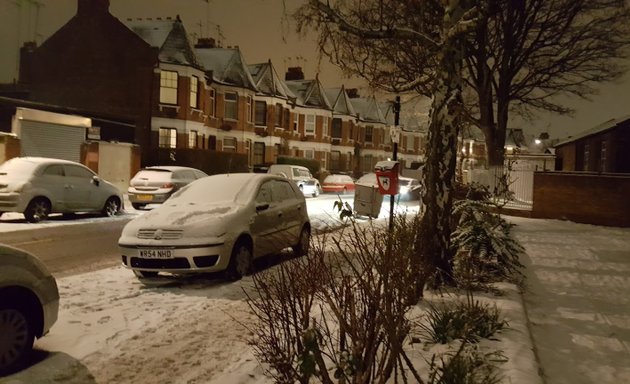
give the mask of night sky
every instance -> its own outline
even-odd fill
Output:
[[[348,87],[362,87],[361,81],[344,78],[339,70],[327,63],[326,59],[318,60],[313,36],[300,38],[295,34],[291,18],[285,16],[304,0],[211,0],[207,3],[203,0],[111,0],[110,12],[123,22],[128,18],[161,18],[180,16],[190,34],[214,37],[225,47],[238,45],[247,63],[252,64],[271,60],[278,71],[282,73],[290,66],[302,66],[307,78],[313,78],[317,72],[325,87],[334,87],[344,84]],[[67,22],[76,12],[76,0],[0,0],[0,83],[12,82],[17,76],[17,51],[24,41],[36,40],[39,44]],[[566,98],[566,103],[579,110],[574,117],[565,117],[542,113],[532,122],[513,120],[511,126],[536,134],[547,131],[554,137],[565,137],[590,128],[612,118],[619,118],[630,115],[630,73],[616,84],[603,84],[599,95],[594,95],[592,102]],[[37,8],[33,3],[42,3],[37,17]],[[22,7],[15,5],[21,2]]]

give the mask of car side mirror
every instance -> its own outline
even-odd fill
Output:
[[[267,203],[263,203],[265,204],[257,204],[256,207],[256,212],[260,212],[268,209],[269,208],[269,204]]]
[[[97,186],[101,185],[100,184],[100,178],[97,176],[93,176],[92,179],[93,184]]]

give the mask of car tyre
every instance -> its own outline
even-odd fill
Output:
[[[24,215],[27,221],[31,223],[37,223],[47,219],[51,209],[50,203],[47,199],[41,198],[36,198],[31,201],[24,212]]]
[[[137,210],[141,210],[144,209],[145,205],[146,204],[132,203],[132,207]]]
[[[35,336],[34,337],[33,325],[29,321],[29,314],[27,310],[21,306],[15,303],[0,304],[0,376],[14,372],[21,368],[32,349]]]
[[[292,246],[293,251],[296,256],[303,256],[307,255],[309,250],[310,244],[310,228],[305,225],[302,229],[298,241],[297,245]]]
[[[139,278],[154,278],[158,276],[158,272],[154,271],[147,271],[133,270],[134,274]]]
[[[112,217],[119,213],[121,208],[121,204],[120,200],[116,197],[111,196],[107,200],[103,208],[102,212],[103,216]]]
[[[253,271],[253,262],[252,247],[247,241],[239,240],[235,245],[232,251],[228,267],[226,270],[226,278],[230,281],[235,281],[239,280],[244,276],[251,274]]]

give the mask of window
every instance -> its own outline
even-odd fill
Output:
[[[64,172],[63,167],[62,165],[50,165],[45,169],[44,174],[44,175],[51,176],[64,176]]]
[[[339,118],[334,118],[332,122],[332,129],[331,136],[334,138],[342,138],[342,120]]]
[[[588,171],[589,169],[590,151],[590,145],[587,143],[585,143],[584,146],[584,171]]]
[[[237,110],[238,112],[238,94],[233,92],[225,92],[224,118],[236,120],[238,119]]]
[[[262,184],[257,194],[256,199],[256,203],[271,203],[272,201],[272,181],[269,181]]]
[[[83,167],[78,166],[74,165],[64,165],[65,173],[66,177],[74,177],[87,179],[91,179],[94,175],[91,171]]]
[[[177,130],[173,128],[159,128],[159,147],[164,148],[176,148],[177,138]]]
[[[601,144],[601,171],[603,172],[607,172],[607,146],[606,141],[602,141]]]
[[[190,81],[190,107],[194,108],[198,108],[199,81],[197,76],[191,76]]]
[[[232,137],[227,137],[223,138],[223,150],[229,152],[236,152],[237,141],[236,138]]]
[[[211,88],[209,91],[209,97],[210,105],[209,116],[216,116],[216,107],[215,90]]]
[[[293,115],[293,130],[296,131],[298,130],[299,122],[299,114],[295,113]]]
[[[304,151],[304,158],[309,159],[314,159],[314,150],[312,149],[307,149],[305,150]]]
[[[315,135],[315,123],[316,119],[315,115],[306,115],[305,126],[305,134],[308,135]]]
[[[265,143],[259,142],[255,142],[254,145],[254,159],[253,157],[254,164],[264,164],[265,162]]]
[[[365,142],[372,142],[373,140],[373,127],[369,126],[365,128]]]
[[[275,107],[275,126],[278,127],[282,127],[283,125],[283,109],[281,104],[276,104]]]
[[[160,76],[160,103],[173,104],[177,104],[178,78],[178,73],[173,71],[161,71]]]
[[[195,130],[191,130],[189,133],[189,148],[197,148],[198,142],[198,132]]]
[[[328,128],[329,126],[329,121],[328,117],[324,116],[323,119],[323,125],[322,132],[323,136],[329,136]]]
[[[253,98],[250,96],[248,96],[247,99],[247,122],[251,123],[253,120],[253,112],[252,108]]]
[[[260,126],[266,126],[267,122],[266,123],[267,106],[266,102],[262,101],[256,101],[255,104],[255,125]]]
[[[340,159],[341,155],[340,151],[331,151],[330,153],[330,157],[331,169],[334,170],[340,170],[341,168]]]

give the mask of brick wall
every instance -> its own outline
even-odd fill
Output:
[[[602,175],[589,173],[549,172],[534,172],[534,189],[532,217],[540,218],[563,219],[584,223],[599,225],[630,227],[630,174],[620,175]]]

